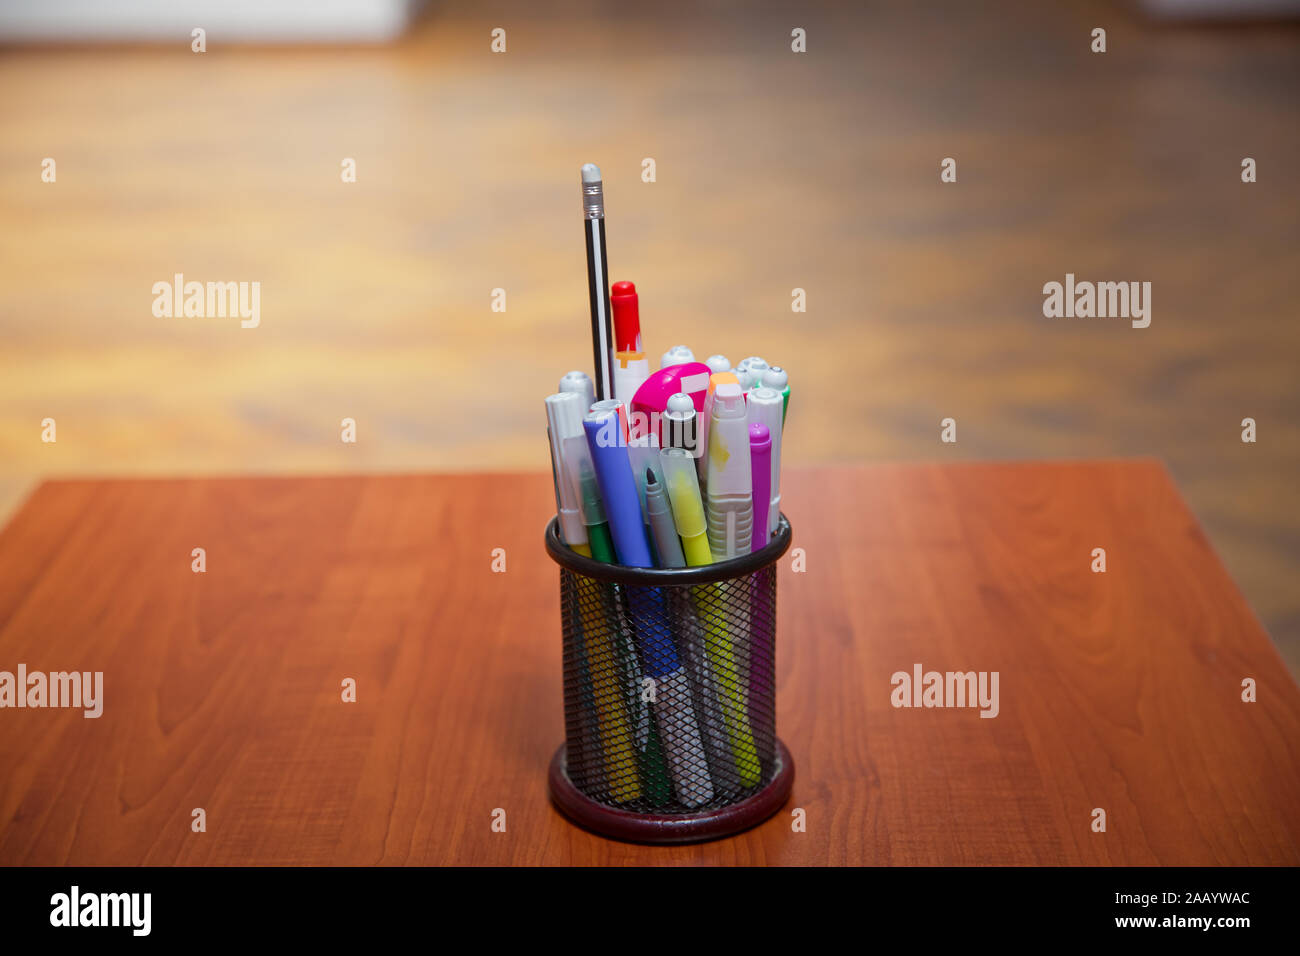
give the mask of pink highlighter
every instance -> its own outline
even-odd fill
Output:
[[[710,379],[710,368],[701,362],[689,362],[668,367],[652,373],[638,388],[632,400],[631,414],[645,416],[639,424],[639,434],[649,433],[652,422],[659,431],[662,445],[662,417],[669,398],[676,393],[684,393],[690,396],[698,413],[702,413]],[[635,424],[633,437],[638,437],[638,429]]]
[[[769,429],[765,424],[755,422],[749,425],[749,434],[751,458],[752,492],[754,502],[751,551],[758,551],[767,544],[769,539],[768,512],[770,505],[771,471],[771,452],[772,444]]]

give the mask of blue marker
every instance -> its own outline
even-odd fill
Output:
[[[714,792],[708,776],[701,772],[696,756],[705,752],[690,695],[689,684],[677,653],[660,587],[632,585],[625,587],[629,609],[636,627],[636,639],[645,677],[653,679],[654,713],[679,802],[692,808],[713,800]],[[653,567],[638,491],[629,458],[622,403],[602,401],[582,420],[618,563],[631,567]]]
[[[584,417],[583,424],[618,563],[626,566],[646,568],[653,567],[641,509],[639,492],[632,472],[620,404],[610,407],[614,403],[600,402]]]

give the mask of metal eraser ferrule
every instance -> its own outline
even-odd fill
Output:
[[[583,183],[583,203],[585,219],[599,219],[604,218],[603,189],[603,181],[597,181],[589,184]]]

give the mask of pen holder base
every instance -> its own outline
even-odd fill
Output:
[[[778,739],[776,743],[776,766],[774,775],[767,785],[742,801],[723,807],[695,813],[673,814],[652,814],[622,810],[598,802],[583,794],[570,780],[566,767],[566,745],[560,745],[551,762],[548,779],[549,792],[554,803],[563,813],[580,826],[604,836],[628,842],[655,844],[679,844],[712,840],[736,834],[759,824],[780,810],[790,795],[794,777],[793,761],[785,745]]]

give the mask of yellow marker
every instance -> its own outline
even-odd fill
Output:
[[[591,547],[585,543],[581,544],[574,544],[569,546],[574,552],[588,558],[592,557]]]
[[[718,690],[723,721],[741,783],[747,787],[757,786],[761,778],[761,766],[746,711],[746,695],[724,619],[717,609],[728,583],[693,586],[692,593],[697,612],[703,621],[705,650]],[[699,566],[712,563],[713,557],[707,539],[705,518],[693,458],[686,449],[670,448],[661,451],[661,464],[677,529],[682,538],[684,555],[689,566]]]
[[[615,655],[611,641],[616,629],[611,622],[603,593],[594,593],[579,601],[584,644],[597,714],[597,722],[611,791],[616,802],[623,803],[641,796],[632,728],[628,720],[620,679],[621,669]],[[601,588],[599,582],[587,579],[586,584],[599,592]]]
[[[743,787],[752,787],[760,783],[761,766],[746,709],[746,695],[724,619],[715,609],[722,600],[727,588],[736,588],[735,581],[694,586],[692,590],[697,612],[705,622],[705,649],[717,687],[724,725],[730,742],[737,771]],[[742,584],[748,588],[747,580]],[[744,598],[748,599],[747,589]]]
[[[688,566],[699,566],[713,563],[713,558],[707,539],[705,515],[700,495],[694,459],[686,449],[671,448],[660,451],[661,465],[677,532],[682,540],[684,556]]]
[[[735,373],[728,371],[721,371],[712,373],[698,421],[699,449],[709,449],[709,454],[713,454],[709,444],[710,421],[716,388],[722,384],[735,384],[739,386],[739,380]],[[708,455],[700,454],[697,464],[700,491],[703,498],[707,485],[707,471]]]

